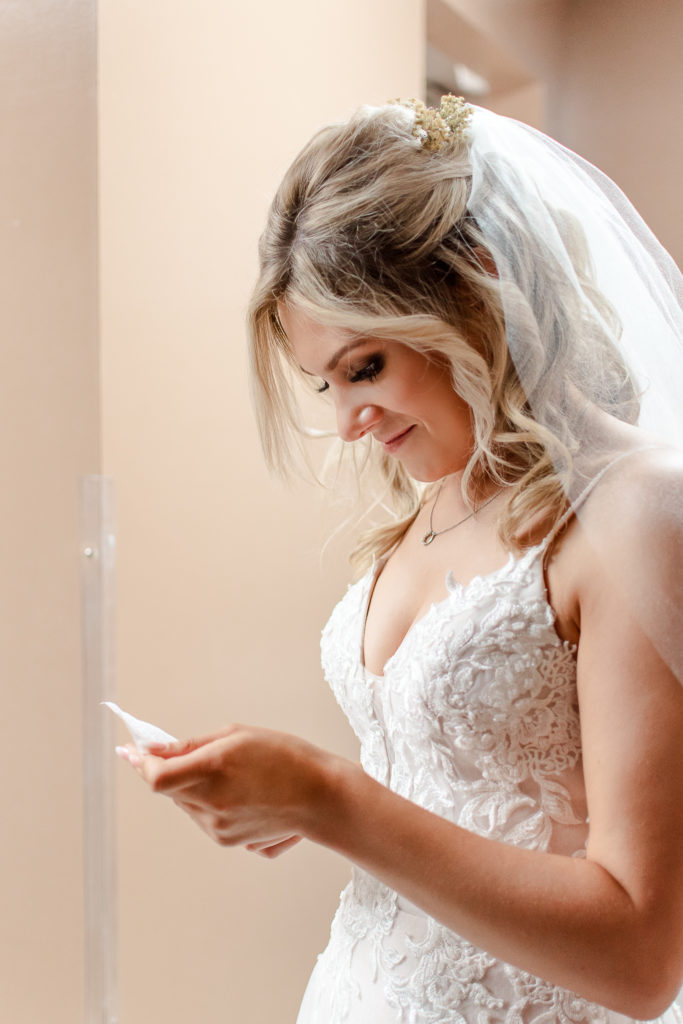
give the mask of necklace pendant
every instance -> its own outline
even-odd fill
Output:
[[[428,546],[434,540],[437,535],[431,528],[422,538],[422,545]]]

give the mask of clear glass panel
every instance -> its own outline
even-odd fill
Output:
[[[83,641],[83,821],[85,948],[85,1024],[117,1024],[117,941],[114,768],[112,717],[101,705],[101,700],[114,698],[114,585],[115,539],[113,520],[114,492],[113,481],[99,476],[87,476],[81,482],[81,557]]]

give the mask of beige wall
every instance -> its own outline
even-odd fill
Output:
[[[265,474],[250,407],[245,357],[244,311],[256,269],[256,244],[271,196],[288,162],[316,127],[364,102],[422,90],[423,37],[421,0],[297,0],[291,4],[239,5],[207,0],[188,5],[177,0],[103,0],[100,4],[100,191],[104,466],[116,480],[118,529],[118,665],[120,702],[177,734],[201,733],[237,719],[293,730],[355,757],[356,746],[320,675],[318,633],[348,575],[342,549],[320,564],[319,551],[325,531],[319,495],[309,486],[286,490]],[[121,998],[124,1024],[292,1021],[315,957],[325,944],[333,909],[349,868],[327,852],[303,845],[276,863],[214,846],[169,803],[153,797],[120,765]]]
[[[318,632],[347,577],[341,542],[320,562],[319,547],[334,517],[310,485],[285,489],[264,474],[248,401],[242,316],[255,270],[255,247],[267,204],[286,165],[314,128],[363,102],[422,91],[422,0],[301,0],[251,10],[215,0],[99,0],[99,253],[101,390],[98,386],[94,6],[91,0],[0,5],[3,125],[8,139],[0,171],[4,247],[3,432],[2,646],[6,701],[2,740],[3,775],[11,781],[0,849],[0,1017],[16,1024],[70,1024],[82,1018],[78,477],[102,469],[116,478],[118,530],[118,695],[121,703],[177,733],[201,733],[234,718],[289,729],[354,757],[356,746],[319,673]],[[118,765],[122,1024],[292,1021],[312,962],[323,945],[347,866],[329,853],[303,845],[273,864],[214,846],[163,799],[151,797],[124,765]],[[605,168],[631,192],[646,217],[680,258],[683,247],[679,201],[680,134],[669,129],[678,123],[680,4],[605,0],[449,0],[454,9],[496,40],[537,80],[532,95],[496,99],[540,110],[550,129]],[[26,723],[36,724],[37,739],[27,744]]]
[[[603,0],[598,4],[585,0],[576,0],[570,7],[563,37],[563,96],[557,129],[565,143],[580,150],[618,182],[681,267],[683,263],[683,192],[680,185],[683,172],[683,135],[680,110],[683,91],[683,62],[680,55],[683,36],[683,4],[674,0]]]
[[[0,644],[3,696],[0,755],[3,790],[0,853],[0,1019],[8,1024],[70,1024],[83,1018],[83,949],[81,859],[81,696],[79,558],[79,477],[99,470],[99,433],[97,356],[96,124],[94,3],[84,0],[59,5],[49,0],[0,4],[0,117],[3,139],[0,161],[1,300],[2,320],[0,474],[2,489],[0,539]]]
[[[620,185],[679,264],[683,263],[683,202],[680,183],[683,160],[683,133],[680,129],[680,99],[683,92],[683,63],[680,58],[680,41],[683,36],[683,4],[673,0],[557,0],[443,0],[493,40],[533,76],[544,99],[542,127],[600,167]],[[492,107],[500,112],[525,117],[526,96],[495,96]]]

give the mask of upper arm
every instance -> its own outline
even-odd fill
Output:
[[[680,673],[683,522],[678,501],[683,492],[683,474],[656,471],[635,480],[617,482],[587,514],[583,523],[585,565],[579,575],[580,636],[577,671],[585,778],[590,822],[588,857],[599,863],[623,886],[630,898],[637,918],[663,956],[670,957],[671,969],[683,972],[683,683]]]

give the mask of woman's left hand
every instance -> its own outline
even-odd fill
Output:
[[[221,845],[243,845],[270,858],[286,851],[311,829],[326,807],[327,771],[335,760],[334,756],[296,737],[271,730],[240,725],[230,725],[216,734],[199,739],[152,748],[152,753],[143,755],[130,745],[121,752],[152,790],[168,796],[181,808],[213,839]]]

